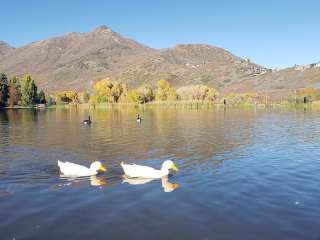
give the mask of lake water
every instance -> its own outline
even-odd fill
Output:
[[[80,123],[88,116],[88,111],[79,109],[54,109],[50,110],[20,110],[0,112],[0,240],[41,239],[195,239],[243,239],[320,240],[320,112],[300,109],[288,110],[227,109],[223,110],[169,110],[159,109],[139,110],[143,120],[140,125],[135,120],[138,109],[91,110],[92,125],[88,128]],[[158,168],[165,159],[173,159],[181,171],[170,176],[168,181],[155,180],[147,183],[123,181],[120,161],[150,165]],[[88,165],[95,160],[100,160],[107,165],[108,171],[96,177],[72,179],[59,177],[57,159]]]

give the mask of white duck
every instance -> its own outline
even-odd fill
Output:
[[[99,171],[103,171],[104,172],[106,171],[106,167],[102,165],[102,163],[98,161],[91,163],[90,168],[77,164],[69,162],[63,162],[58,160],[58,165],[60,169],[60,172],[65,176],[79,177],[86,176],[90,176],[97,175]]]
[[[151,167],[138,165],[134,164],[124,164],[122,161],[121,166],[125,174],[129,177],[134,178],[148,178],[152,179],[157,178],[161,178],[169,175],[171,169],[175,170],[173,171],[178,171],[178,169],[176,165],[170,160],[165,160],[162,165],[161,170],[158,170]]]

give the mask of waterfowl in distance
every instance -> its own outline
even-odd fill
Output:
[[[142,119],[138,113],[136,120],[138,123],[141,123]]]
[[[92,124],[91,123],[91,119],[89,114],[88,120],[87,118],[85,121],[84,119],[83,124],[88,125]]]

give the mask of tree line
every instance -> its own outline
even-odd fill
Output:
[[[9,80],[5,73],[0,73],[0,107],[13,107],[17,105],[22,106],[32,106],[36,104],[46,104],[46,98],[45,94],[43,90],[38,91],[38,88],[31,76],[27,74],[20,79],[16,76],[12,76]]]
[[[231,104],[238,104],[247,103],[252,104],[274,102],[268,94],[260,93],[230,93],[219,98],[219,92],[215,89],[202,84],[185,86],[176,89],[166,80],[160,78],[155,87],[148,84],[144,84],[137,88],[129,89],[127,85],[122,83],[114,82],[109,79],[104,79],[95,83],[92,89],[80,92],[73,90],[60,91],[50,95],[46,94],[43,90],[39,90],[32,77],[26,73],[20,80],[17,76],[13,76],[9,79],[6,74],[0,72],[0,107],[29,106],[33,106],[37,104],[57,104],[82,103],[100,104],[101,103],[132,103],[143,104],[155,101],[159,102],[164,101],[177,101],[181,100],[192,101],[207,101],[215,103],[221,102]],[[320,89],[312,88],[306,88],[304,89],[294,90],[294,94],[280,94],[281,101],[286,101],[290,103],[303,103],[320,100]]]
[[[148,84],[144,84],[137,88],[131,89],[125,84],[114,82],[109,79],[104,79],[95,83],[91,91],[91,95],[88,91],[81,92],[71,91],[60,91],[55,94],[55,101],[57,104],[62,103],[90,103],[94,104],[105,103],[133,103],[142,104],[154,101],[166,101],[189,100],[204,100],[213,102],[218,101],[219,94],[217,90],[203,85],[192,85],[183,87],[176,89],[170,85],[168,81],[161,79],[157,82],[156,88],[154,88]]]

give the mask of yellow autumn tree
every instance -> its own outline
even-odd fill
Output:
[[[157,84],[156,96],[155,97],[157,101],[175,100],[177,99],[177,95],[176,90],[172,87],[171,86],[169,82],[163,79],[162,79],[158,81]]]
[[[91,96],[91,101],[94,100],[94,102],[99,103],[108,102],[112,102],[111,99],[111,90],[113,86],[113,83],[108,79],[103,79],[105,80],[98,81],[94,86],[94,93],[92,97]]]
[[[79,101],[81,103],[88,103],[90,98],[90,95],[88,91],[84,91],[82,93],[81,91],[78,95]]]
[[[114,83],[108,79],[104,79],[97,82],[94,86],[94,94],[91,96],[90,101],[96,103],[117,103],[121,97],[122,93],[128,88],[122,84]]]
[[[130,90],[128,93],[128,97],[131,102],[143,104],[151,101],[154,99],[154,95],[153,90],[151,86],[146,84],[141,86],[137,89]]]
[[[178,94],[180,99],[183,100],[198,100],[215,101],[218,99],[218,95],[219,95],[217,90],[213,88],[211,88],[205,85],[189,85],[180,88],[177,90],[177,94]]]
[[[68,91],[64,91],[56,92],[55,97],[55,101],[57,104],[68,103],[75,103],[79,102],[78,93],[76,91],[72,90],[66,90]]]

